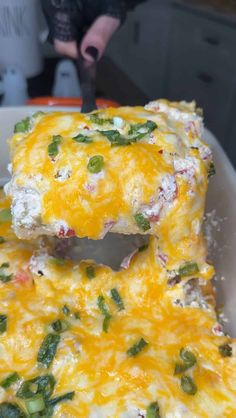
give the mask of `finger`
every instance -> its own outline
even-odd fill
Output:
[[[65,42],[55,39],[54,42],[54,47],[57,52],[61,55],[64,55],[69,57],[73,59],[77,59],[78,55],[77,45],[75,41]]]
[[[97,18],[85,35],[82,40],[80,48],[80,52],[87,61],[91,63],[101,58],[104,53],[108,43],[114,33],[118,28],[120,24],[120,20],[119,19],[104,15]]]

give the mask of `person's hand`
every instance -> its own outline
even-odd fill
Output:
[[[98,17],[93,23],[87,31],[81,41],[80,46],[80,52],[86,61],[90,63],[100,59],[103,55],[108,44],[112,36],[119,27],[120,25],[120,19],[109,16],[104,15]],[[65,55],[69,57],[74,59],[78,58],[78,49],[76,41],[70,41],[66,42],[56,39],[55,38],[54,43],[55,50],[60,54]]]
[[[69,41],[67,42],[56,39],[55,38],[53,42],[56,52],[62,55],[65,55],[73,59],[76,59],[78,56],[78,52],[77,45],[75,41]]]
[[[85,60],[89,62],[93,62],[95,60],[99,60],[103,55],[109,42],[113,35],[120,26],[120,19],[109,16],[99,16],[94,22],[88,30],[84,36],[81,42],[80,47],[80,51]]]

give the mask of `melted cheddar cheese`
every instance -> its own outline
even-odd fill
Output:
[[[50,373],[54,376],[56,383],[52,397],[74,391],[74,398],[60,403],[54,408],[52,416],[56,418],[145,418],[150,404],[157,402],[159,406],[159,417],[164,418],[184,417],[193,418],[231,418],[236,416],[236,369],[235,342],[224,335],[217,321],[214,309],[214,297],[210,283],[199,280],[198,291],[196,285],[196,275],[184,279],[173,286],[169,286],[169,279],[166,269],[159,261],[158,239],[152,238],[147,249],[134,255],[128,268],[117,272],[88,260],[78,263],[67,260],[58,263],[46,251],[17,240],[10,229],[10,223],[0,224],[0,235],[6,237],[0,248],[0,264],[9,263],[9,272],[13,274],[12,280],[6,283],[0,282],[0,315],[7,315],[7,330],[0,334],[0,382],[14,371],[18,373],[20,379],[7,389],[0,388],[0,411],[3,402],[16,403],[22,411],[26,410],[26,401],[15,395],[24,381]],[[57,320],[67,321],[68,327],[60,334],[60,341],[49,368],[40,367],[37,357],[43,340],[49,332],[56,334],[50,324]],[[176,363],[180,362],[180,348],[188,349],[196,357],[196,363],[183,373],[174,374]],[[196,393],[191,395],[185,392],[180,382],[183,375],[190,377],[196,386]],[[98,305],[98,300],[102,295],[110,316],[107,329],[103,331],[104,315]],[[134,356],[128,356],[128,350],[143,337],[147,344]],[[111,295],[111,289],[117,289],[125,309],[120,310]],[[222,357],[218,348],[227,343],[232,350],[232,356]],[[9,201],[0,200],[0,209],[8,207]],[[86,268],[93,266],[92,278]],[[16,274],[23,271],[28,275]],[[62,310],[66,306],[70,312]]]
[[[28,239],[44,234],[70,237],[74,235],[95,239],[102,238],[108,231],[123,233],[144,233],[157,235],[165,244],[165,251],[172,261],[171,267],[175,264],[175,255],[172,250],[178,242],[179,259],[188,260],[194,254],[198,252],[196,246],[201,229],[208,179],[208,170],[211,163],[211,151],[201,140],[202,120],[197,114],[193,104],[179,103],[171,103],[161,100],[148,104],[146,108],[138,107],[100,110],[91,114],[69,113],[58,113],[42,114],[32,117],[25,132],[17,132],[10,141],[11,148],[13,177],[6,190],[13,200],[12,208],[14,229],[18,237]],[[104,163],[95,173],[89,169],[90,159],[95,156],[101,157]],[[55,155],[51,155],[49,150],[52,143],[60,135]]]

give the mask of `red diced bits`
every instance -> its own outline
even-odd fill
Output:
[[[67,238],[74,237],[76,235],[74,230],[70,228],[66,229],[62,226],[61,227],[59,231],[58,236],[60,238]]]

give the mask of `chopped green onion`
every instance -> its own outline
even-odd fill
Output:
[[[149,133],[150,133],[157,128],[157,127],[156,123],[150,120],[148,120],[148,121],[142,124],[134,124],[130,126],[130,131],[129,129],[128,135],[136,141],[143,138],[144,137]]]
[[[174,375],[180,374],[184,372],[190,368],[191,366],[188,365],[188,363],[176,363],[175,366]]]
[[[66,260],[62,258],[58,258],[54,257],[53,258],[49,258],[49,262],[52,264],[60,266],[63,266],[64,265]]]
[[[193,262],[194,263],[189,262],[183,265],[179,268],[179,275],[182,277],[192,276],[193,275],[199,273],[199,269],[198,264]]]
[[[73,313],[74,318],[77,319],[81,319],[80,315],[81,314],[77,311]]]
[[[109,312],[105,302],[105,298],[101,295],[99,295],[97,302],[99,308],[101,312],[104,316],[109,315]]]
[[[111,292],[111,296],[113,300],[116,304],[118,308],[119,311],[126,309],[124,308],[124,304],[122,299],[117,289],[116,288],[112,288],[110,294]]]
[[[11,265],[7,262],[5,262],[1,264],[0,268],[9,268],[10,266]]]
[[[224,344],[219,346],[219,351],[222,357],[231,357],[232,355],[232,347],[228,344]]]
[[[197,387],[194,381],[190,376],[185,375],[181,377],[181,387],[184,392],[190,395],[195,395],[197,391]]]
[[[45,399],[49,399],[52,394],[55,386],[55,379],[53,375],[52,374],[48,374],[46,375],[40,376],[23,382],[16,394],[17,397],[25,399],[31,398],[35,395],[38,394],[42,394]]]
[[[52,137],[52,141],[48,146],[48,155],[51,157],[56,157],[58,155],[59,151],[59,146],[62,140],[62,136],[61,135],[57,135]]]
[[[58,333],[60,333],[64,332],[69,329],[69,325],[67,321],[58,319],[53,322],[52,322],[51,326],[53,330],[54,331]]]
[[[140,340],[127,350],[127,353],[128,357],[134,357],[140,353],[148,344],[142,337]]]
[[[159,406],[157,402],[152,402],[148,407],[146,413],[146,418],[160,418],[160,411]]]
[[[60,337],[58,334],[54,334],[50,333],[44,339],[40,347],[37,358],[37,361],[47,368],[49,368],[55,356],[59,342],[60,342]]]
[[[13,372],[0,382],[0,386],[5,389],[8,389],[9,387],[20,379],[20,377],[17,372]]]
[[[175,366],[175,370],[174,375],[179,374],[184,372],[195,365],[197,361],[196,356],[190,351],[183,348],[181,348],[180,353],[180,357],[183,361],[183,363],[177,363]]]
[[[180,356],[182,360],[186,363],[190,364],[192,367],[196,362],[197,361],[195,355],[190,351],[183,348],[181,348],[180,352]]]
[[[32,414],[40,412],[44,410],[45,408],[45,402],[43,397],[42,394],[38,394],[31,398],[26,400],[26,406],[28,413]]]
[[[139,213],[138,213],[134,215],[134,218],[136,223],[139,228],[140,229],[144,232],[145,232],[151,228],[150,224],[147,218],[145,218],[143,214]]]
[[[128,133],[128,136],[124,136],[117,130],[98,131],[103,135],[106,136],[108,140],[113,144],[111,145],[117,145],[121,146],[125,145],[129,145],[134,142],[144,137],[149,133],[150,133],[155,129],[157,128],[156,122],[148,121],[146,123],[142,124],[135,124],[130,126],[130,129]]]
[[[0,210],[0,223],[2,223],[11,222],[12,218],[11,212],[10,208],[7,208]]]
[[[4,314],[0,314],[0,334],[4,333],[7,329],[7,316]]]
[[[92,139],[84,135],[80,134],[78,134],[78,135],[72,138],[75,141],[81,143],[92,143],[93,141]]]
[[[120,132],[116,130],[109,130],[107,131],[99,131],[100,133],[101,134],[107,138],[111,143],[113,145],[120,146],[129,145],[134,141],[120,134]]]
[[[30,118],[28,117],[26,118],[21,121],[17,123],[16,124],[14,128],[14,133],[24,133],[28,131],[29,131],[30,127]]]
[[[70,310],[67,305],[64,305],[62,309],[62,312],[65,314],[63,315],[69,316],[70,312]]]
[[[47,405],[50,406],[55,406],[57,404],[66,400],[72,400],[74,396],[75,392],[73,391],[71,392],[69,392],[63,395],[58,396],[47,401]]]
[[[146,250],[147,248],[148,250],[148,244],[145,244],[141,246],[138,248],[139,253],[140,252],[142,252]]]
[[[32,116],[34,118],[38,118],[36,117],[41,116],[45,115],[45,112],[41,111],[39,111],[35,112]]]
[[[94,155],[96,156],[91,157],[88,163],[87,167],[89,172],[94,173],[99,173],[102,169],[104,165],[104,160],[103,156],[99,155]]]
[[[5,242],[5,241],[4,237],[0,236],[0,244],[6,243]]]
[[[0,274],[0,280],[2,283],[6,283],[10,281],[11,281],[12,277],[12,275],[8,275]]]
[[[10,267],[9,263],[3,263],[0,267],[0,280],[1,282],[6,283],[10,281],[11,281],[12,277],[12,274],[8,275],[6,274],[5,269]]]
[[[112,317],[108,310],[108,308],[105,302],[104,296],[100,295],[97,302],[99,308],[101,312],[104,316],[103,327],[103,331],[106,332],[108,331],[109,324]]]
[[[26,414],[22,411],[18,405],[14,403],[4,402],[0,404],[0,418],[26,418]]]
[[[216,174],[216,170],[213,162],[211,162],[208,169],[208,178],[209,178],[215,175]]]
[[[108,331],[109,326],[111,318],[112,318],[110,314],[106,316],[105,316],[103,321],[103,325],[102,327],[103,331],[107,333]]]
[[[99,125],[103,125],[109,123],[113,123],[113,119],[109,118],[101,118],[101,114],[97,112],[98,113],[94,113],[89,115],[90,121]]]
[[[95,271],[93,266],[91,265],[86,267],[86,272],[87,278],[91,279],[90,280],[94,278],[95,278]]]

